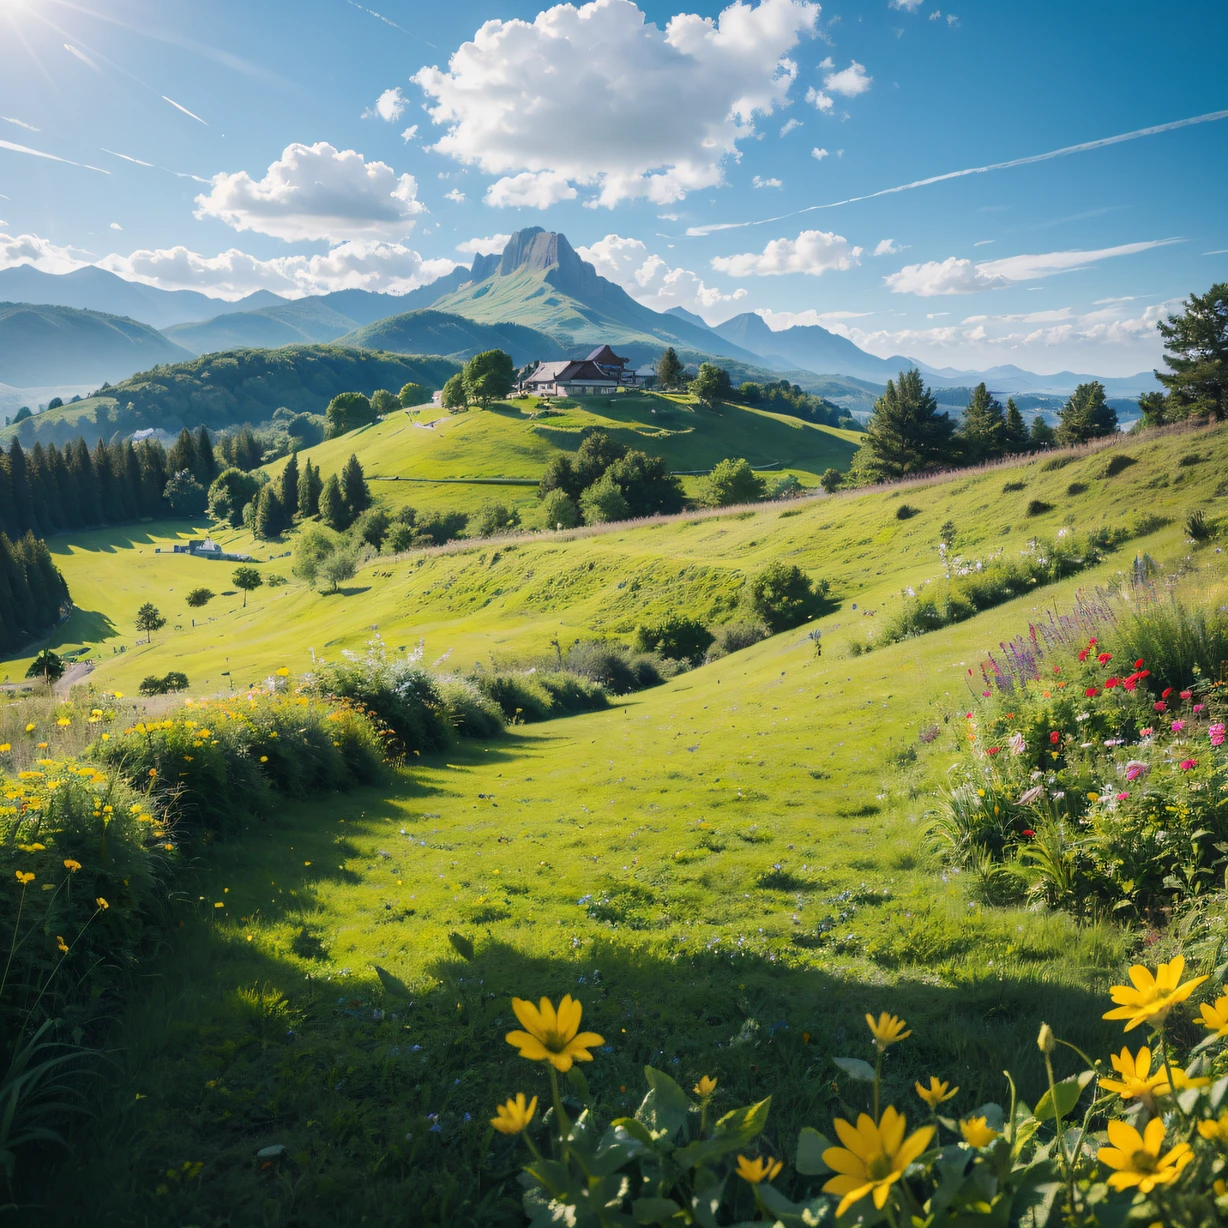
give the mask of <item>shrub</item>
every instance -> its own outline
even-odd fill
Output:
[[[675,614],[671,614],[657,623],[639,625],[636,630],[632,647],[638,652],[656,652],[662,656],[695,664],[700,663],[715,637],[700,621]]]
[[[468,531],[471,536],[481,538],[490,537],[510,532],[519,526],[520,520],[518,512],[501,502],[491,501],[485,503],[468,522]]]
[[[832,494],[843,485],[845,476],[843,472],[834,468],[829,468],[824,471],[819,480],[820,487],[827,493]]]
[[[540,512],[541,522],[546,529],[567,529],[577,527],[581,522],[580,512],[575,502],[564,490],[556,488],[547,492],[542,499]]]
[[[192,608],[200,608],[207,604],[215,595],[213,591],[205,587],[199,587],[190,591],[187,596],[186,601],[187,605]]]
[[[1009,493],[1021,491],[1026,488],[1027,483],[1022,481],[1010,481],[1005,483],[1002,487],[1003,493]]]
[[[902,503],[896,510],[895,517],[900,520],[906,520],[920,514],[921,509],[911,506],[906,503]]]
[[[747,605],[751,611],[773,634],[800,625],[819,612],[830,590],[829,582],[825,580],[813,581],[795,565],[776,562],[770,564],[754,576],[750,583],[747,594]]]
[[[1209,539],[1213,533],[1206,519],[1205,514],[1201,509],[1197,509],[1186,516],[1185,525],[1187,537],[1192,541],[1201,542]]]
[[[1067,496],[1077,496],[1083,494],[1089,489],[1086,483],[1080,482],[1072,482],[1067,488]]]
[[[1029,517],[1041,515],[1053,510],[1054,505],[1039,499],[1033,499],[1027,504],[1026,513]]]
[[[767,628],[762,623],[747,621],[726,624],[715,629],[713,642],[707,654],[709,660],[715,660],[760,642],[768,636]]]
[[[664,679],[659,661],[650,654],[631,652],[623,645],[607,640],[591,640],[575,643],[564,657],[567,670],[599,684],[615,695],[622,695],[660,684]]]
[[[532,674],[508,671],[484,671],[475,677],[474,681],[483,694],[495,704],[509,723],[531,723],[548,719],[552,716],[553,701],[551,695]]]
[[[1111,478],[1138,463],[1136,458],[1127,454],[1117,453],[1109,459],[1102,471],[1105,478]]]
[[[1141,605],[1121,628],[1120,639],[1145,660],[1158,688],[1185,688],[1199,681],[1209,682],[1223,678],[1228,656],[1228,612],[1214,606],[1202,605],[1191,607],[1175,599],[1149,601]]]
[[[437,687],[444,718],[459,737],[492,738],[504,731],[504,715],[498,704],[489,697],[470,679],[454,675],[440,678]]]
[[[269,573],[265,578],[265,584],[269,587],[276,587],[285,585],[288,582],[286,577],[279,573]]]

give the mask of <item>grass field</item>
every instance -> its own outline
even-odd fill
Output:
[[[1041,1018],[1099,1052],[1109,1043],[1100,995],[1132,941],[1114,926],[978,904],[926,847],[926,814],[958,746],[948,719],[965,705],[967,669],[1045,609],[1069,605],[1079,588],[1112,583],[1144,549],[1206,597],[1226,592],[1222,554],[1184,541],[1186,512],[1223,506],[1228,430],[1180,433],[907,487],[637,525],[480,543],[369,564],[341,595],[322,597],[297,584],[215,598],[194,630],[181,599],[193,585],[228,588],[229,566],[152,553],[173,525],[51,543],[80,608],[58,640],[100,653],[92,684],[131,692],[144,674],[183,668],[198,693],[242,684],[367,641],[375,624],[391,646],[427,639],[427,661],[449,650],[458,669],[499,654],[544,652],[553,637],[628,633],[642,617],[675,609],[718,620],[731,610],[746,575],[778,558],[831,580],[837,608],[821,620],[822,656],[804,626],[629,698],[607,712],[529,727],[415,762],[385,788],[294,807],[207,851],[173,910],[175,940],[142,970],[141,987],[116,1032],[118,1070],[48,1218],[59,1224],[519,1224],[512,1149],[490,1141],[486,1121],[497,1098],[543,1091],[542,1077],[504,1045],[509,996],[574,993],[607,1043],[586,1073],[608,1117],[638,1100],[645,1061],[674,1072],[687,1087],[703,1072],[721,1076],[720,1106],[774,1095],[769,1135],[780,1148],[847,1095],[826,1059],[832,1052],[866,1056],[861,1012],[888,1008],[907,1017],[916,1039],[887,1062],[888,1093],[903,1098],[913,1078],[935,1073],[960,1083],[959,1111],[1005,1094],[999,1072],[1010,1065],[1033,1103],[1042,1075],[1033,1038]],[[853,657],[908,587],[937,577],[939,528],[951,519],[961,556],[982,559],[1066,527],[1133,526],[1141,533],[1094,569],[942,631]],[[145,599],[172,617],[152,645],[136,645],[131,617]],[[257,1166],[256,1150],[284,1143],[292,1160],[272,1175]],[[471,964],[448,945],[454,930],[476,945]],[[97,1194],[87,1209],[72,1194],[79,1182]],[[381,988],[377,964],[405,986]]]

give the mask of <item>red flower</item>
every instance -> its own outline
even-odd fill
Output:
[[[1112,654],[1105,652],[1100,652],[1097,657],[1097,661],[1102,665],[1106,665],[1112,658]]]
[[[1090,698],[1096,696],[1101,692],[1094,686],[1090,686],[1085,691],[1085,696]]]
[[[1095,646],[1099,640],[1093,637],[1088,640],[1089,646]]]
[[[996,746],[988,748],[987,754],[991,755],[995,755],[999,753],[1000,748]]]
[[[1055,730],[1050,733],[1049,737],[1051,744],[1059,744],[1061,737],[1061,733]]]
[[[1137,670],[1142,669],[1144,665],[1144,659],[1138,659],[1134,664],[1134,668]]]
[[[1197,766],[1197,761],[1193,759],[1186,759],[1179,764],[1179,768],[1183,771],[1189,771]]]
[[[1167,704],[1163,701],[1158,701],[1154,703],[1153,707],[1156,712],[1164,712],[1167,708]]]
[[[1172,692],[1172,688],[1170,687],[1162,691],[1161,696],[1162,699],[1167,700],[1171,696]]]
[[[1188,690],[1184,690],[1179,693],[1181,699],[1185,700],[1189,700],[1192,696],[1192,691]]]
[[[1035,831],[1032,829],[1025,829],[1021,832],[1024,837],[1033,838],[1035,837]]]
[[[1080,651],[1077,655],[1077,659],[1081,662],[1085,662],[1088,655],[1089,650],[1085,649]]]
[[[1123,681],[1123,687],[1128,691],[1134,691],[1137,687],[1137,677],[1132,675]]]
[[[1105,682],[1104,686],[1106,690],[1114,688],[1120,685],[1120,681],[1115,677],[1110,677]]]

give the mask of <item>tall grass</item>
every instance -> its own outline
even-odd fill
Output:
[[[1140,600],[1133,614],[1120,625],[1116,637],[1129,652],[1144,659],[1154,678],[1164,687],[1184,688],[1198,681],[1221,681],[1228,677],[1228,611],[1204,604],[1190,606],[1174,596],[1147,595]]]

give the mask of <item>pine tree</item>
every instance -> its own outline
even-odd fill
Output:
[[[8,456],[10,480],[15,514],[15,531],[23,535],[28,530],[36,527],[38,522],[35,511],[28,466],[24,451],[19,441],[15,439],[11,443]]]
[[[1104,386],[1096,380],[1078,386],[1059,413],[1060,422],[1055,435],[1056,441],[1060,446],[1082,443],[1092,439],[1115,434],[1118,428],[1118,418],[1115,410],[1107,404]]]
[[[340,483],[336,474],[331,474],[324,483],[318,503],[320,516],[324,523],[335,530],[342,531],[348,527],[351,521]]]
[[[91,453],[83,437],[78,437],[71,445],[71,456],[67,458],[70,480],[78,492],[82,527],[94,527],[100,525],[103,519],[100,488]]]
[[[16,530],[16,512],[14,503],[8,457],[4,451],[0,448],[0,532],[11,536]]]
[[[854,457],[852,475],[857,482],[866,483],[891,480],[947,465],[952,461],[952,438],[954,426],[947,414],[937,413],[937,403],[929,389],[925,388],[919,371],[914,369],[900,374],[898,382],[888,381],[887,389],[877,401],[860,448]]]
[[[1185,310],[1180,316],[1171,316],[1157,324],[1166,346],[1165,363],[1171,370],[1166,373],[1156,372],[1156,377],[1169,393],[1169,414],[1172,419],[1190,416],[1208,416],[1216,420],[1228,419],[1228,281],[1211,285],[1205,296],[1192,295],[1184,302]]]
[[[193,471],[198,481],[207,489],[219,472],[219,468],[211,439],[205,426],[201,424],[194,441],[196,456]]]
[[[964,413],[958,432],[967,452],[967,459],[973,463],[994,459],[1005,452],[1006,422],[1001,404],[989,394],[986,385],[982,382],[976,386]]]
[[[313,466],[309,458],[300,476],[297,497],[299,516],[305,519],[320,514],[320,499],[323,483],[318,466]]]
[[[278,480],[279,497],[288,520],[292,517],[298,506],[298,489],[300,478],[300,472],[297,458],[297,454],[292,453]]]
[[[684,368],[674,348],[670,346],[664,351],[657,362],[656,369],[657,384],[666,391],[680,386],[684,380]]]
[[[343,469],[341,477],[341,489],[351,522],[370,506],[371,501],[363,470],[355,454],[351,454]]]
[[[1050,447],[1054,444],[1055,434],[1054,429],[1050,426],[1041,414],[1037,414],[1033,421],[1030,432],[1030,442],[1032,450],[1038,450]]]
[[[258,498],[254,531],[257,537],[266,540],[276,539],[288,526],[288,516],[275,483],[271,482],[263,487]]]
[[[167,464],[168,473],[176,473],[187,470],[196,475],[198,464],[195,441],[190,431],[185,426],[181,431],[175,443],[168,453]]]
[[[1008,398],[1006,409],[1004,439],[1006,453],[1016,453],[1026,451],[1029,445],[1029,438],[1027,426],[1013,398]]]

